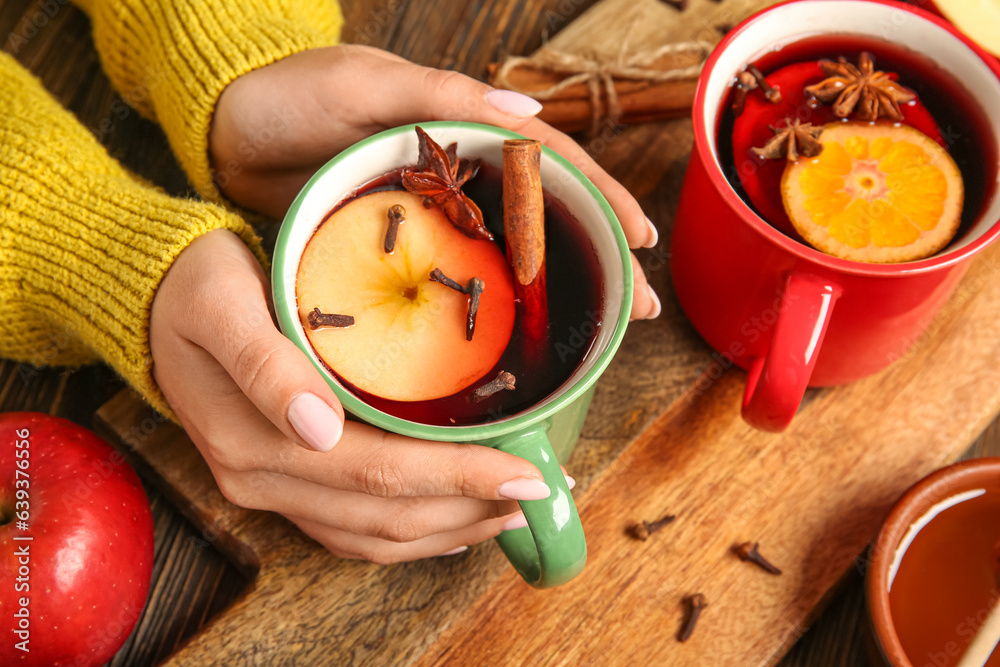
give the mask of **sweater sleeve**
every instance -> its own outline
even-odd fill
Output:
[[[216,103],[227,85],[243,74],[304,50],[338,43],[342,20],[339,4],[332,0],[73,0],[91,17],[95,42],[105,70],[126,102],[161,124],[173,150],[196,190],[206,199],[215,200],[222,198],[213,182],[208,159],[208,132]]]
[[[157,286],[178,254],[200,235],[220,227],[237,233],[264,264],[266,260],[257,236],[241,218],[214,204],[173,198],[141,182],[113,160],[90,133],[43,89],[42,85],[7,54],[0,54],[0,307],[0,356],[36,365],[76,365],[104,359],[163,414],[172,414],[152,378],[148,340],[150,309]]]

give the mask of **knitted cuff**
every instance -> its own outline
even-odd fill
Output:
[[[220,227],[238,233],[266,266],[266,258],[253,231],[241,218],[215,205],[170,197],[139,182],[108,155],[85,128],[44,91],[40,83],[6,54],[0,54],[0,209],[0,302],[4,311],[0,323],[0,356],[39,365],[75,365],[104,359],[163,414],[171,415],[169,407],[152,379],[148,341],[150,310],[156,289],[172,262],[196,237]]]
[[[218,201],[222,198],[213,181],[208,158],[208,134],[214,108],[225,87],[239,76],[297,52],[337,43],[343,18],[335,0],[119,0],[75,0],[92,18],[95,41],[106,72],[127,103],[160,122],[174,151],[194,187],[205,198]]]

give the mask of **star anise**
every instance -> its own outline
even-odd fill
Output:
[[[897,121],[904,119],[899,103],[915,100],[915,94],[894,81],[889,73],[874,70],[874,62],[871,53],[861,52],[857,66],[850,63],[841,55],[836,63],[829,61],[821,61],[820,65],[827,78],[820,82],[804,89],[807,94],[824,103],[833,102],[833,111],[836,116],[844,118],[857,108],[856,114],[859,119],[871,121],[883,116]]]
[[[417,127],[419,154],[417,168],[405,168],[402,172],[402,184],[407,191],[424,197],[425,206],[434,205],[441,209],[454,226],[471,238],[477,239],[492,240],[492,234],[486,229],[482,213],[476,204],[461,191],[461,187],[477,173],[481,162],[475,159],[458,159],[457,154],[457,144],[453,143],[443,150],[422,128]]]
[[[796,161],[800,154],[805,157],[816,157],[822,152],[823,146],[818,140],[824,128],[820,127],[815,127],[810,123],[801,123],[800,119],[796,118],[793,123],[786,120],[785,126],[780,128],[773,126],[768,127],[776,134],[761,148],[752,148],[753,153],[764,159],[773,160],[785,158],[790,161]]]

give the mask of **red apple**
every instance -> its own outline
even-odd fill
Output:
[[[66,666],[102,665],[109,660],[127,639],[143,609],[149,589],[153,562],[153,523],[147,498],[138,478],[121,456],[93,433],[66,420],[39,413],[0,413],[0,665]]]

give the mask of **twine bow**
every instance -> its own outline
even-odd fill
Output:
[[[673,43],[627,56],[628,41],[623,39],[622,47],[614,60],[603,60],[594,54],[574,54],[558,51],[545,47],[531,57],[512,56],[507,59],[497,71],[494,80],[495,85],[543,100],[551,99],[572,86],[583,83],[588,89],[592,113],[591,122],[592,134],[597,132],[601,118],[606,118],[616,124],[621,116],[621,106],[613,80],[623,79],[656,83],[698,76],[713,45],[703,41]],[[546,89],[528,91],[517,87],[510,82],[510,72],[523,65],[528,65],[567,77]],[[687,67],[664,70],[652,68],[651,64],[668,54],[698,52],[698,63]],[[606,112],[601,114],[602,90],[606,101]]]

